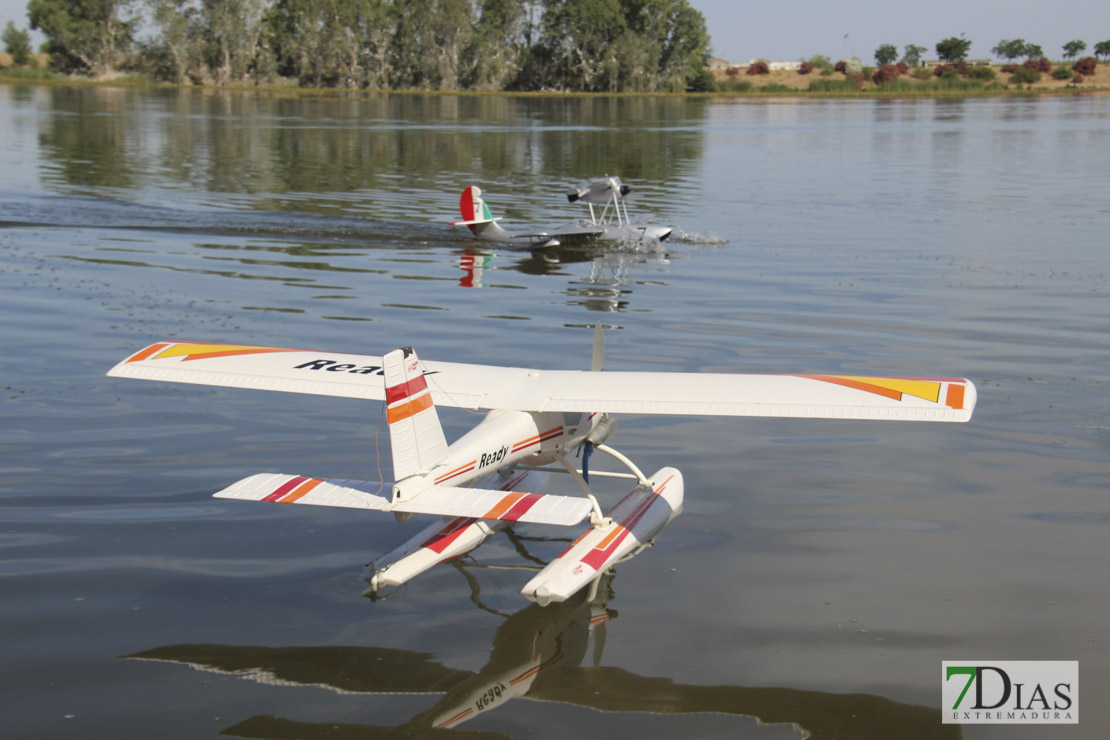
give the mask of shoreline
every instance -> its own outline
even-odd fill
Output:
[[[819,79],[842,80],[844,75],[821,76],[817,74],[800,75],[792,71],[777,71],[762,75],[745,76],[736,81],[753,83],[748,90],[734,90],[666,92],[611,92],[430,90],[426,89],[362,89],[301,87],[292,79],[265,84],[237,83],[229,85],[156,82],[145,76],[122,74],[109,79],[95,79],[73,75],[60,75],[41,68],[0,66],[0,83],[34,85],[194,90],[202,93],[217,92],[250,92],[282,97],[313,97],[354,98],[390,94],[436,96],[573,98],[644,97],[753,100],[814,99],[930,99],[1049,96],[1068,95],[1110,95],[1110,64],[1100,64],[1095,75],[1088,76],[1088,81],[1078,85],[1054,79],[1047,75],[1038,83],[1012,88],[1000,80],[988,87],[943,89],[930,86],[930,80],[920,81],[905,77],[912,86],[886,90],[868,80],[861,90],[808,90],[809,83]],[[921,90],[912,89],[920,83]]]

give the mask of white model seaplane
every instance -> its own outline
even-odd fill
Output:
[[[967,379],[641,372],[603,372],[603,339],[599,324],[595,329],[592,371],[559,371],[422,361],[411,348],[394,350],[383,357],[254,346],[161,342],[143,349],[108,371],[110,376],[323,395],[384,401],[392,449],[394,482],[333,480],[286,474],[261,474],[244,479],[214,495],[223,498],[391,511],[403,520],[417,513],[442,517],[370,565],[366,574],[371,593],[399,585],[435,565],[470,552],[499,529],[516,522],[572,526],[589,517],[590,527],[525,585],[521,593],[540,604],[564,600],[599,578],[610,566],[639,552],[682,508],[684,489],[680,471],[667,466],[646,477],[627,457],[604,444],[617,427],[608,412],[950,422],[969,421],[976,402],[976,387]],[[588,462],[592,450],[604,452],[624,465],[628,473],[594,473],[635,480],[636,488],[605,514],[590,489]],[[436,406],[490,410],[476,427],[448,446],[437,415]],[[566,472],[583,492],[582,496],[541,494],[549,472]],[[483,488],[471,485],[492,473],[496,482]],[[582,449],[582,469],[570,464],[571,455]],[[557,463],[561,468],[536,469]]]
[[[631,222],[624,199],[631,189],[622,183],[619,177],[606,176],[586,180],[568,188],[567,197],[569,201],[585,203],[589,208],[590,218],[578,220],[550,231],[528,232],[508,232],[496,223],[501,218],[494,218],[478,187],[472,185],[461,192],[460,209],[463,220],[451,222],[452,225],[467,226],[478,239],[513,244],[528,248],[553,247],[569,243],[593,240],[633,242],[665,240],[674,231],[671,227]]]

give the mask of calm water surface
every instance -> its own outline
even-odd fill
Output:
[[[417,737],[468,708],[486,706],[452,732],[477,737],[986,738],[1105,737],[1110,730],[1110,638],[1107,271],[1110,97],[987,100],[767,102],[386,96],[349,100],[292,100],[266,95],[24,86],[0,84],[0,308],[2,315],[0,466],[0,669],[4,737]],[[157,338],[268,344],[375,353],[410,344],[431,360],[588,368],[592,323],[606,325],[610,369],[968,376],[979,385],[979,409],[969,425],[624,417],[613,443],[648,469],[675,464],[686,474],[686,508],[646,554],[618,567],[597,598],[540,610],[518,596],[528,572],[485,565],[527,565],[558,553],[563,532],[520,529],[523,541],[495,538],[458,567],[440,566],[383,602],[361,598],[360,567],[408,531],[382,515],[213,501],[209,494],[244,475],[267,470],[339,477],[375,477],[383,453],[378,404],[107,379],[106,369]],[[561,194],[568,183],[609,172],[634,186],[630,208],[678,231],[666,244],[526,252],[484,250],[450,226],[461,188],[478,183],[507,227],[549,226],[579,215]],[[1080,660],[1080,725],[1046,731],[940,725],[940,662],[951,660]],[[474,424],[470,413],[443,412],[449,439]]]

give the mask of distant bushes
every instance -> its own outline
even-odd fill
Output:
[[[1043,74],[1048,74],[1052,72],[1052,66],[1050,61],[1046,57],[1042,57],[1038,59],[1029,58],[1022,65],[1023,68],[1030,69]]]
[[[768,63],[763,61],[755,61],[748,68],[746,74],[752,76],[769,74],[770,71]]]
[[[1010,84],[1033,84],[1039,82],[1041,78],[1041,73],[1037,70],[1023,65],[1022,67],[1017,68],[1010,78]]]
[[[806,75],[812,73],[814,67],[808,62],[803,61],[800,65],[798,69],[798,75]]]
[[[934,75],[937,77],[944,77],[946,73],[951,72],[961,77],[967,76],[969,69],[966,63],[962,61],[958,61],[950,64],[939,64],[934,67]]]
[[[1095,57],[1083,57],[1076,62],[1073,66],[1073,70],[1080,75],[1087,75],[1087,76],[1095,74],[1097,66],[1097,61]]]
[[[900,76],[899,70],[892,64],[884,64],[874,71],[872,75],[872,81],[877,85],[884,85]]]
[[[996,80],[996,73],[990,66],[974,66],[969,69],[967,73],[967,78],[975,80],[981,80],[985,82]]]

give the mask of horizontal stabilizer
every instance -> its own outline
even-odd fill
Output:
[[[464,220],[448,222],[452,225],[470,225],[490,223],[501,220],[501,217],[498,217],[490,219],[488,218],[482,219]]]
[[[374,481],[330,480],[279,474],[259,474],[239,481],[213,495],[218,498],[274,502],[375,510],[389,510],[389,500],[386,495],[390,490],[389,486]]]
[[[487,489],[452,487],[434,487],[403,503],[392,505],[388,497],[390,487],[374,481],[336,480],[279,474],[258,474],[242,480],[215,494],[216,498],[312,505],[461,517],[567,526],[579,523],[590,513],[591,505],[586,498]]]
[[[478,518],[503,521],[569,526],[579,523],[590,513],[592,506],[586,498],[485,489],[439,486],[419,494],[412,499],[394,505],[391,510],[402,512]]]

